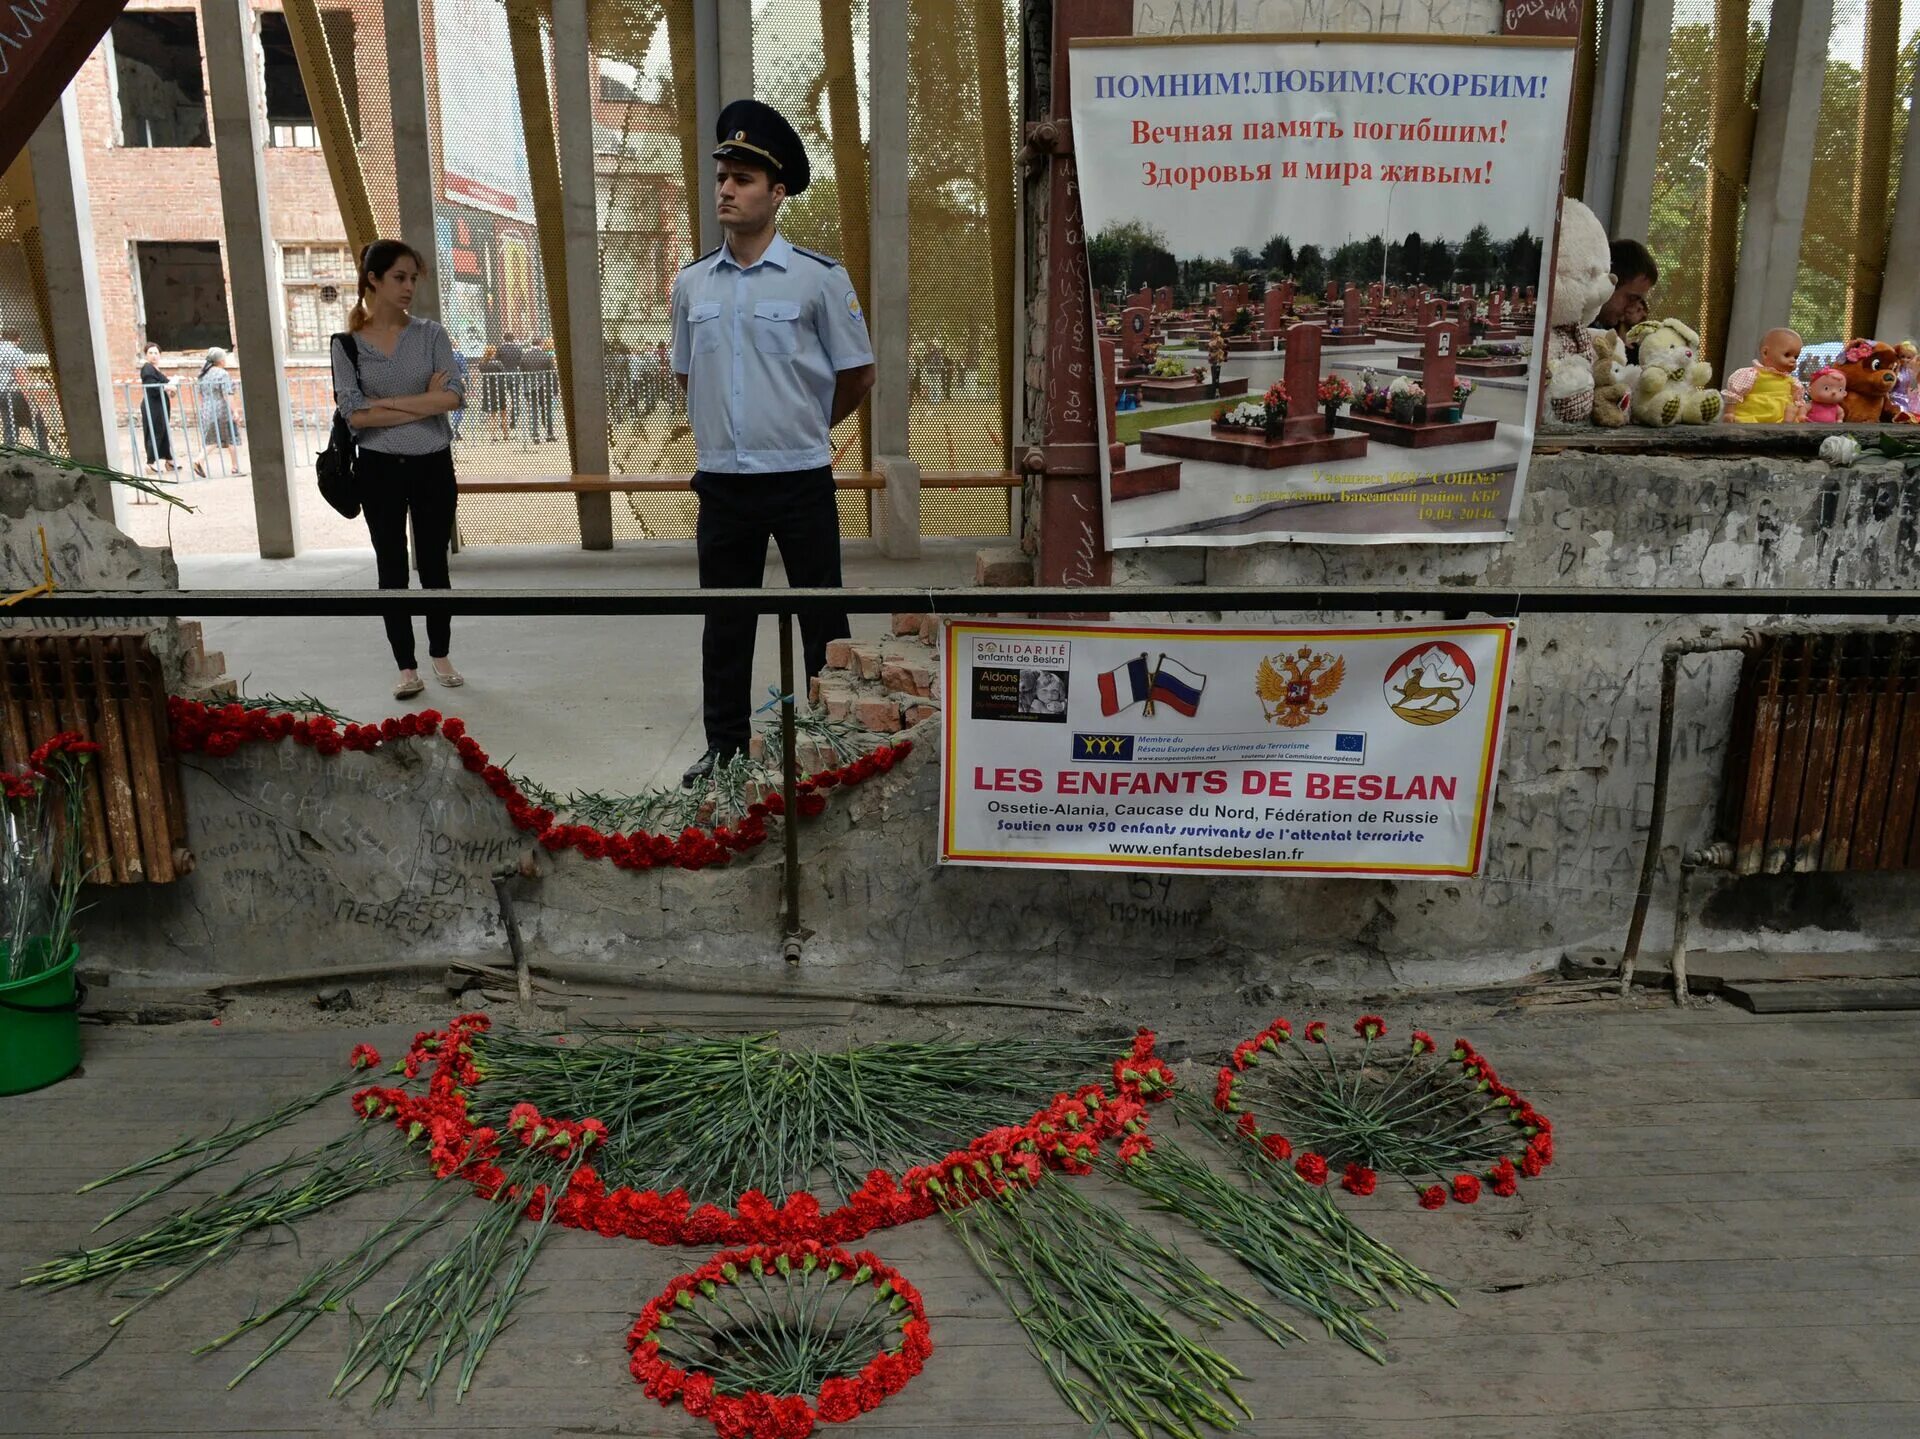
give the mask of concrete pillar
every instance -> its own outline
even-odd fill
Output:
[[[242,386],[259,550],[263,558],[291,558],[298,551],[298,520],[287,447],[292,428],[284,369],[284,330],[278,266],[268,218],[264,160],[266,136],[254,12],[247,0],[205,0],[202,11],[214,148],[219,177],[228,276]]]
[[[755,94],[752,0],[715,0],[718,46],[718,76],[721,106],[734,99],[750,97]],[[710,126],[706,134],[713,134]]]
[[[1582,199],[1612,234],[1616,175],[1638,0],[1611,0],[1601,18],[1600,50],[1595,78]]]
[[[1806,138],[1818,129],[1834,0],[1774,0],[1760,81],[1760,90],[1724,368],[1728,371],[1752,363],[1760,337],[1768,329],[1787,322],[1796,281],[1814,153]]]
[[[553,0],[552,37],[561,178],[561,225],[566,257],[567,312],[570,320],[565,337],[571,355],[566,377],[574,392],[570,416],[576,473],[595,475],[609,474],[610,457],[607,413],[606,362],[599,267],[597,185],[594,162],[593,105],[598,80],[589,44],[586,0]],[[611,495],[601,493],[576,495],[583,548],[604,550],[612,547]]]
[[[1650,223],[1651,197],[1655,174],[1660,129],[1664,114],[1665,88],[1673,20],[1673,0],[1637,0],[1616,163],[1610,236],[1644,239]]]
[[[1893,212],[1880,314],[1882,332],[1900,338],[1920,335],[1920,78],[1916,80],[1908,101],[1909,112],[1899,190]]]
[[[887,477],[887,488],[873,510],[881,552],[891,558],[916,558],[920,551],[920,471],[909,460],[909,317],[910,311],[908,205],[908,6],[882,3],[869,11],[869,86],[871,274],[867,319],[876,359],[876,382],[869,401],[874,468]]]
[[[72,86],[67,87],[27,142],[47,299],[45,339],[54,368],[71,458],[86,464],[137,471],[145,455],[121,456],[103,321],[99,279],[77,109]],[[105,480],[89,480],[85,491],[90,507],[103,518],[115,519],[119,487]]]
[[[442,319],[442,295],[434,217],[434,180],[420,0],[383,0],[400,228],[400,237],[426,258],[433,271],[433,283],[416,288],[411,313],[435,320]]]
[[[706,254],[723,242],[712,198],[712,166],[707,157],[712,148],[719,114],[724,105],[722,82],[719,0],[692,0],[694,29],[694,73],[696,122],[694,146],[698,201],[693,207],[698,218],[697,253]],[[743,93],[751,95],[750,75],[748,89]]]

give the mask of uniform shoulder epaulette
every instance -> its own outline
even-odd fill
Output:
[[[796,252],[831,268],[839,264],[836,259],[830,256],[795,245],[791,248]]]
[[[682,270],[699,264],[717,254],[722,247],[718,246],[682,266]]]

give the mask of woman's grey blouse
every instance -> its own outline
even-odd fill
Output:
[[[391,357],[357,336],[359,377],[338,340],[332,344],[333,383],[338,406],[348,417],[381,399],[424,394],[435,371],[446,373],[446,386],[464,397],[465,385],[456,375],[452,343],[446,330],[436,321],[414,316],[403,331]],[[452,427],[446,414],[438,414],[390,427],[368,428],[357,433],[363,449],[395,455],[425,455],[450,447]]]

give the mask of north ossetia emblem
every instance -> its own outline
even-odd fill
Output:
[[[1299,727],[1328,712],[1327,700],[1339,689],[1345,677],[1344,657],[1325,652],[1315,652],[1311,645],[1303,645],[1297,653],[1262,659],[1256,673],[1256,689],[1266,720],[1281,727]]]

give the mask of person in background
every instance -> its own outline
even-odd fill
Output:
[[[468,360],[461,350],[456,347],[453,351],[453,364],[452,379],[463,396],[466,392],[470,373]],[[452,439],[456,441],[461,439],[461,428],[464,411],[463,407],[452,410],[448,415]]]
[[[227,368],[228,354],[217,346],[208,350],[195,384],[203,454],[222,447],[226,450],[229,474],[236,477],[247,474],[239,462],[237,424],[232,405],[234,382]],[[197,459],[194,463],[195,473],[204,479],[208,475],[203,462]]]
[[[161,351],[157,344],[148,344],[141,369],[143,433],[148,456],[147,473],[157,476],[164,470],[170,477],[176,471],[171,444],[169,397],[177,387],[177,379],[166,375],[159,367]]]
[[[506,441],[506,381],[504,367],[498,357],[498,347],[489,344],[485,349],[479,368],[483,423],[483,433],[490,438]]]
[[[20,333],[16,327],[8,326],[0,329],[0,438],[9,447],[17,445],[22,429],[33,429],[37,418],[25,392],[27,357],[19,345]]]
[[[1623,336],[1632,325],[1646,319],[1650,306],[1650,296],[1659,279],[1659,266],[1644,244],[1633,239],[1615,239],[1610,246],[1610,266],[1615,282],[1615,292],[1603,305],[1590,328],[1618,330]],[[1637,311],[1639,318],[1627,324],[1627,317]]]
[[[521,377],[523,366],[524,352],[512,331],[502,335],[497,354],[503,373],[503,439],[510,438],[519,427],[526,401],[525,382]]]
[[[542,338],[530,343],[521,360],[522,371],[526,376],[529,437],[536,442],[541,442],[544,429],[544,443],[555,443],[553,420],[554,396],[557,379],[557,367],[550,339]]]
[[[457,491],[448,415],[465,405],[464,391],[455,383],[452,340],[439,322],[410,315],[411,299],[425,267],[420,255],[402,241],[379,238],[365,247],[360,258],[357,299],[348,321],[354,354],[337,335],[332,345],[333,382],[339,408],[360,438],[356,481],[375,553],[379,588],[401,590],[408,588],[408,529],[411,520],[415,561],[423,589],[450,589],[448,560],[456,513]],[[392,691],[396,699],[410,699],[423,691],[410,615],[388,613],[383,619],[399,678]],[[445,687],[465,683],[450,660],[450,614],[430,608],[425,619],[434,678]]]
[[[788,582],[797,587],[838,587],[841,582],[841,546],[829,430],[854,412],[874,383],[875,363],[859,299],[846,270],[831,258],[793,245],[776,229],[780,206],[810,185],[810,163],[800,138],[780,112],[756,100],[738,100],[723,108],[716,128],[715,203],[724,244],[679,271],[672,289],[673,368],[684,388],[698,456],[696,545],[702,588],[758,587],[763,581],[769,537],[778,545]],[[702,673],[706,751],[681,777],[684,786],[700,785],[747,748],[751,729],[753,648],[759,621],[753,614],[709,614],[703,632]],[[807,676],[824,668],[827,643],[850,634],[846,614],[808,613],[800,622]]]

